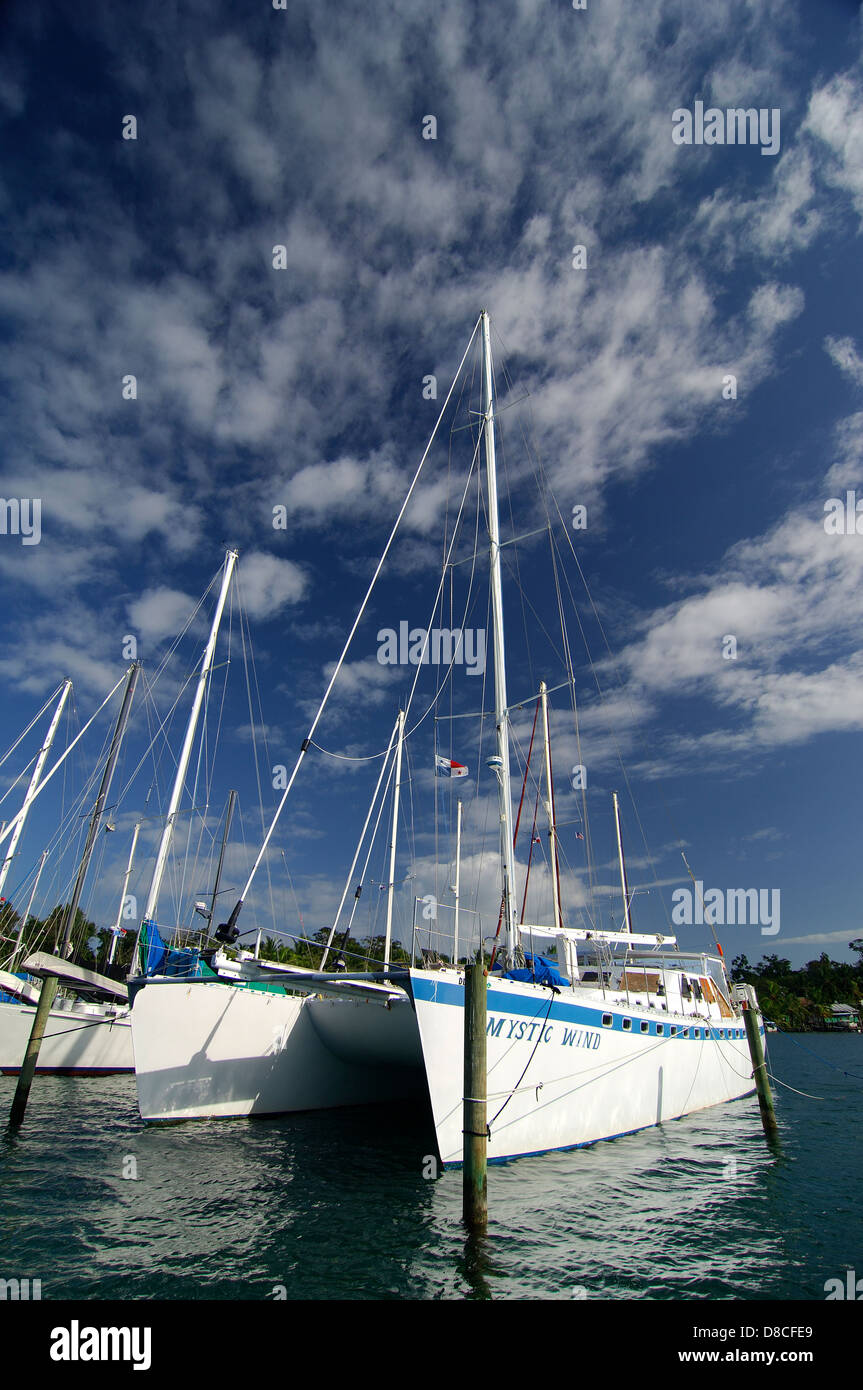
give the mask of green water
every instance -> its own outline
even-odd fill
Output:
[[[824,1099],[815,1100],[777,1090],[782,1150],[774,1154],[764,1140],[753,1098],[590,1148],[493,1166],[489,1171],[490,1228],[484,1241],[467,1240],[460,1222],[461,1174],[424,1177],[431,1143],[425,1114],[400,1107],[312,1114],[259,1121],[224,1121],[147,1128],[136,1113],[134,1077],[89,1079],[37,1078],[24,1128],[0,1138],[0,1277],[42,1279],[42,1298],[270,1300],[282,1286],[289,1299],[574,1298],[824,1300],[824,1282],[854,1268],[863,1277],[863,1225],[859,1196],[863,1082],[827,1068],[782,1035],[770,1037],[771,1069],[788,1084]],[[863,1075],[863,1036],[809,1035],[798,1040],[834,1064]],[[0,1077],[0,1111],[7,1113],[16,1081]]]

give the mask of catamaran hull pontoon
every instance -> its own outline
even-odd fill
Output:
[[[96,1075],[134,1071],[131,1026],[127,1008],[109,1017],[101,1007],[76,1004],[70,1008],[55,1008],[51,1010],[39,1056],[37,1074]],[[19,1074],[30,1036],[36,1011],[34,1006],[10,1002],[0,1002],[0,1073]]]
[[[429,1100],[441,1163],[448,1166],[462,1161],[463,976],[454,970],[411,970],[404,975],[404,989],[386,1002],[270,993],[207,981],[148,980],[135,999],[132,1014],[138,1093],[142,1117],[152,1121],[275,1114],[398,1099],[418,1092]],[[659,1017],[656,1007],[612,1004],[598,991],[580,989],[576,1000],[517,981],[492,979],[488,997],[489,1159],[501,1159],[571,1147],[615,1137],[753,1093],[752,1070],[742,1019],[733,1012]]]

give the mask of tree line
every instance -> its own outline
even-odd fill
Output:
[[[863,938],[849,942],[849,947],[858,957],[854,962],[836,962],[825,953],[795,970],[789,961],[776,954],[763,956],[757,964],[751,964],[746,955],[741,954],[732,960],[731,980],[753,984],[755,988],[763,1014],[783,1027],[796,1031],[807,1031],[820,1026],[831,1005],[842,1002],[860,1010],[863,999]]]

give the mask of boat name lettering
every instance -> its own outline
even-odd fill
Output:
[[[593,1049],[599,1048],[601,1041],[601,1034],[582,1029],[565,1027],[561,1045],[565,1045]]]
[[[544,1025],[542,1021],[531,1021],[527,1019],[515,1019],[505,1016],[496,1019],[490,1015],[487,1023],[486,1032],[487,1036],[500,1037],[507,1041],[541,1041],[547,1043],[552,1040],[553,1025]],[[541,1035],[537,1037],[536,1032],[539,1028]],[[509,1031],[503,1032],[505,1024]]]

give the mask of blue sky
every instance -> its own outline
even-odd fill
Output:
[[[863,486],[863,338],[860,328],[863,108],[860,11],[838,0],[588,2],[442,3],[420,13],[405,4],[195,4],[8,3],[0,19],[2,434],[2,497],[42,499],[40,544],[0,534],[0,693],[7,746],[67,673],[83,720],[121,675],[123,638],[132,632],[152,672],[235,543],[268,734],[260,770],[292,762],[481,308],[491,311],[501,413],[505,537],[534,527],[543,516],[532,461],[538,458],[563,515],[585,504],[588,528],[570,532],[614,660],[572,565],[571,576],[592,659],[573,630],[595,898],[589,896],[579,798],[568,784],[576,738],[563,690],[553,696],[553,736],[567,916],[619,914],[609,793],[620,790],[630,871],[638,927],[667,931],[674,887],[688,884],[680,847],[706,888],[780,891],[780,932],[739,924],[720,932],[726,954],[848,957],[847,942],[859,934],[859,761],[863,745],[863,536],[827,534],[824,503]],[[359,758],[381,751],[414,670],[377,662],[379,629],[427,623],[459,471],[470,463],[471,434],[447,425],[318,735],[323,747]],[[454,787],[466,800],[464,901],[494,918],[494,794],[471,720],[438,725],[438,748],[470,765],[470,783],[434,783],[432,719],[412,736],[399,910],[402,936],[414,893],[446,895]],[[346,763],[312,752],[279,826],[268,862],[278,923],[316,929],[334,909],[379,763]],[[242,814],[228,861],[228,885],[241,886],[261,827],[237,626],[201,851],[210,852],[228,787],[239,788]],[[516,701],[565,674],[537,628],[557,622],[545,541],[533,537],[515,547],[525,602],[507,573],[510,696]],[[696,105],[780,112],[780,147],[675,144],[673,112]],[[101,922],[112,917],[132,828],[152,782],[152,762],[115,811],[116,835],[104,838],[86,902]],[[16,905],[62,810],[48,790],[31,817],[6,889]],[[189,921],[189,900],[209,879],[202,859],[183,876],[178,853],[161,916]],[[199,616],[158,690],[162,711],[199,655],[206,628]],[[475,709],[479,682],[455,670],[451,711]],[[133,889],[143,894],[158,821],[147,820]],[[108,729],[103,723],[66,787],[67,809]],[[146,745],[143,704],[131,734],[124,783]],[[44,875],[49,903],[72,868],[71,851]],[[242,924],[272,920],[263,879]],[[538,917],[549,878],[541,863],[532,881]],[[710,943],[696,925],[678,933],[688,947]],[[470,622],[485,626],[485,600],[476,593]],[[515,734],[525,744],[532,712],[519,712]],[[427,374],[439,381],[438,402],[422,398]],[[416,697],[421,712],[434,691],[434,671]],[[137,400],[122,399],[127,374],[137,377]],[[126,115],[137,118],[137,139],[121,138]],[[286,269],[273,269],[273,246],[286,247]],[[273,507],[286,507],[287,528],[273,529]],[[145,811],[164,797],[164,768]],[[264,776],[267,812],[279,798]]]

